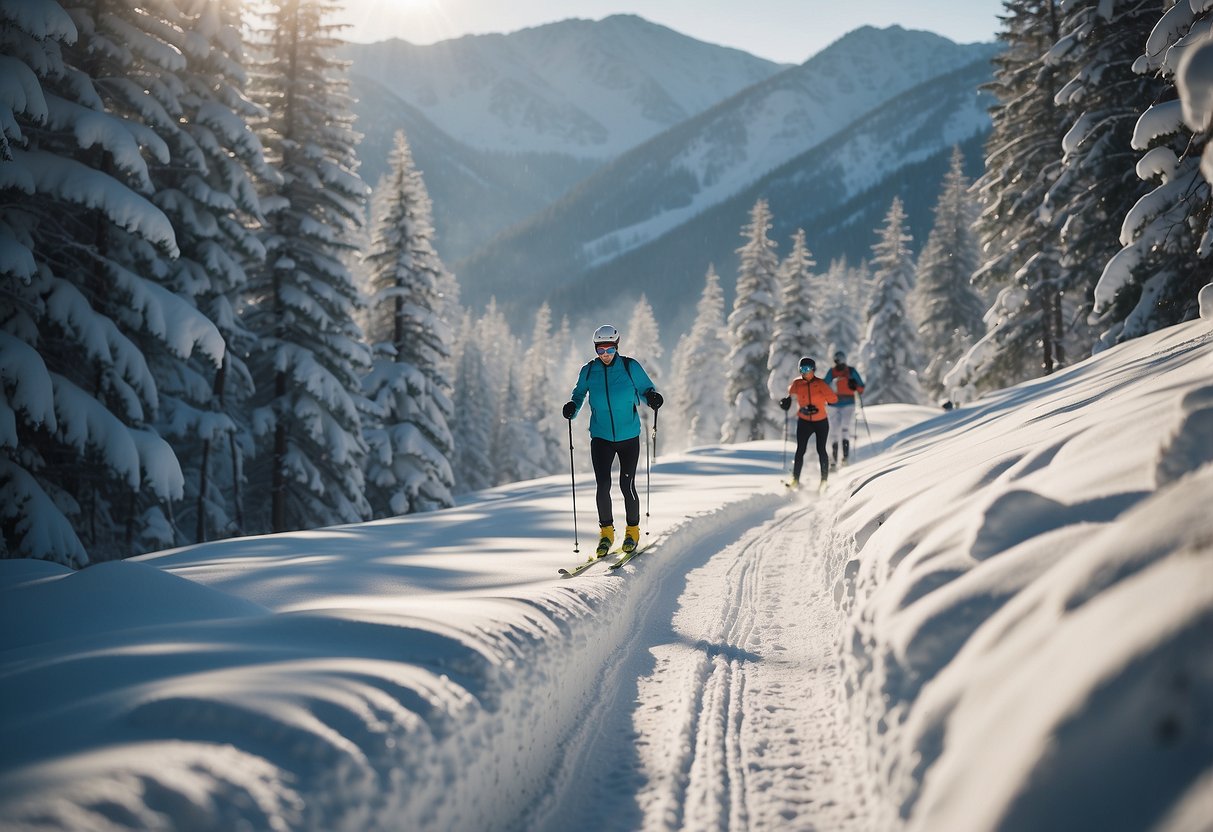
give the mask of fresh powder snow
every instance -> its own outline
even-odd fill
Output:
[[[0,560],[0,818],[5,829],[481,830],[485,829],[1208,830],[1213,811],[1213,322],[1209,316],[1118,345],[1082,363],[948,411],[892,404],[864,408],[854,463],[833,475],[826,493],[784,491],[788,457],[780,441],[704,447],[657,459],[646,487],[645,553],[616,573],[599,564],[572,580],[556,577],[594,547],[592,480],[579,475],[575,532],[569,478],[557,476],[477,492],[452,509],[361,524],[198,545],[74,571],[38,560]],[[576,454],[589,446],[578,424]]]

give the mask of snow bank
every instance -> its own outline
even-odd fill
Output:
[[[1127,830],[1205,827],[1168,826],[1168,818],[1198,817],[1213,770],[1213,525],[1208,500],[1213,491],[1213,329],[1202,320],[1127,343],[1049,378],[1018,385],[910,429],[877,461],[853,470],[849,500],[840,500],[834,545],[848,557],[835,595],[847,619],[843,659],[854,718],[871,739],[869,762],[877,798],[889,806],[889,826],[928,830],[1085,828]]]
[[[637,574],[608,574],[602,565],[576,580],[556,579],[556,568],[573,564],[567,479],[553,478],[497,489],[464,507],[377,523],[215,543],[72,572],[61,567],[0,560],[0,697],[0,816],[19,829],[491,829],[508,827],[559,778],[563,745],[590,701],[612,656],[627,639],[660,583],[704,538],[748,527],[786,499],[777,480],[778,451],[701,449],[660,463],[651,545]],[[713,474],[707,487],[675,497],[705,473]]]

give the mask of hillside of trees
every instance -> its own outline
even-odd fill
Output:
[[[174,0],[138,7],[123,3],[68,7],[51,0],[0,5],[0,190],[0,556],[47,559],[75,566],[210,539],[332,525],[450,506],[459,493],[569,470],[569,428],[559,413],[581,364],[592,357],[590,337],[538,307],[529,333],[514,333],[494,301],[481,310],[461,305],[458,279],[435,253],[432,203],[403,133],[397,135],[388,175],[373,195],[356,168],[358,139],[331,1],[275,0],[251,16],[239,0]],[[867,377],[867,402],[966,403],[982,393],[1053,372],[1109,346],[1198,316],[1213,250],[1213,152],[1206,152],[1213,112],[1213,8],[1199,0],[1182,0],[1163,13],[1158,4],[1006,0],[991,93],[996,101],[981,177],[970,182],[960,149],[953,154],[926,240],[911,245],[901,194],[893,195],[864,260],[816,262],[813,227],[771,240],[772,210],[762,197],[738,223],[736,274],[709,268],[686,333],[660,333],[644,296],[620,327],[623,353],[640,358],[666,397],[660,449],[780,437],[785,426],[774,395],[791,381],[798,356],[845,350]],[[721,286],[736,287],[730,309]]]

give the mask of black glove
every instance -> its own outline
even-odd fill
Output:
[[[819,408],[816,405],[810,404],[800,408],[800,412],[807,415],[814,415],[819,412]]]
[[[574,416],[577,408],[574,402],[570,401],[565,403],[562,410],[563,417],[567,420],[571,420]]]
[[[843,382],[844,389],[852,391],[855,390],[855,386],[854,382],[850,379],[844,379]]]
[[[646,402],[652,409],[656,410],[660,408],[664,401],[663,397],[656,390],[650,389],[645,394],[645,398]]]
[[[778,402],[780,408],[785,411],[789,410],[791,403],[791,396],[782,399]]]

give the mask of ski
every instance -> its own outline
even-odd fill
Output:
[[[608,569],[615,570],[625,565],[645,550],[646,546],[641,545],[630,552],[626,553],[619,559],[609,564]]]
[[[562,577],[573,577],[583,572],[591,566],[604,560],[611,556],[618,554],[623,550],[616,549],[600,555],[594,554],[590,559],[572,568],[560,568],[558,571]]]
[[[558,571],[562,577],[572,577],[580,574],[590,567],[604,559],[606,555],[600,557],[595,555],[588,560],[575,567],[569,568],[560,568]]]

